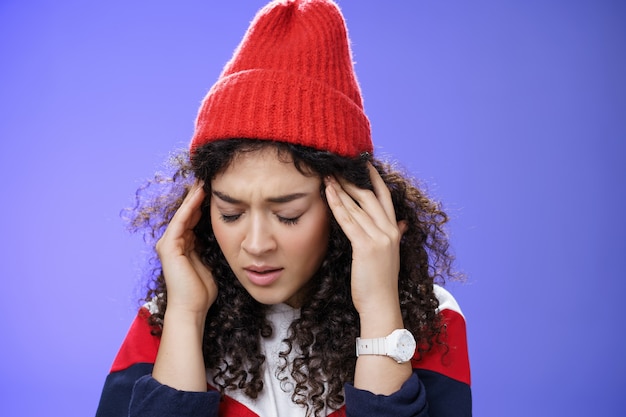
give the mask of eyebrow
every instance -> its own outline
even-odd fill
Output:
[[[287,203],[307,196],[307,193],[294,193],[290,194],[267,198],[267,201],[271,203]],[[235,204],[242,204],[242,201],[234,198],[222,192],[213,190],[212,194],[221,200],[228,203]]]

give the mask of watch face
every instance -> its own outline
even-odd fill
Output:
[[[406,362],[410,360],[413,356],[415,351],[416,344],[414,338],[408,330],[404,329],[398,332],[397,342],[390,353],[393,358],[399,362]]]

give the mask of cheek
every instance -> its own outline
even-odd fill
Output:
[[[301,233],[297,233],[290,244],[291,251],[300,253],[301,259],[305,259],[308,264],[318,266],[321,262],[327,250],[329,240],[330,226],[330,221],[327,215],[324,215],[307,225],[307,230]]]

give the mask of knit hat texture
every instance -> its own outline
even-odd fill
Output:
[[[244,138],[279,141],[302,145],[353,158],[364,152],[373,152],[369,120],[364,112],[360,90],[354,71],[345,21],[337,5],[329,0],[274,0],[258,12],[233,56],[223,70],[218,80],[204,98],[197,117],[195,130],[190,147],[191,153],[204,144],[221,139]]]

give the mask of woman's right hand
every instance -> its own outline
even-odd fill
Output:
[[[203,337],[206,314],[217,297],[218,289],[211,272],[201,261],[195,247],[196,237],[193,230],[201,217],[201,206],[206,196],[203,190],[203,185],[200,181],[194,185],[173,217],[161,239],[157,242],[156,249],[161,262],[167,288],[167,308],[164,316],[163,327],[159,348],[152,373],[153,377],[161,383],[181,391],[207,391],[207,383],[203,355]]]
[[[156,245],[156,250],[161,263],[167,288],[167,310],[196,315],[205,316],[217,297],[218,289],[211,272],[208,267],[203,264],[195,248],[196,237],[193,230],[201,217],[201,206],[206,196],[201,181],[193,185]]]

